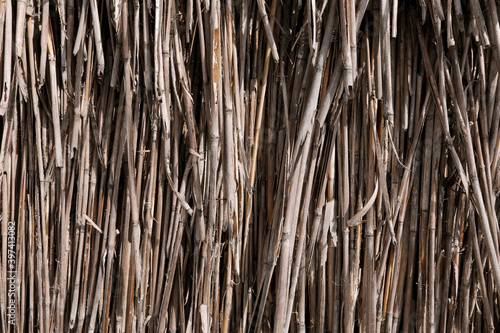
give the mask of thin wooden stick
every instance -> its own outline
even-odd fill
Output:
[[[2,89],[2,93],[0,101],[0,116],[4,115],[9,105],[9,99],[11,95],[11,74],[12,52],[12,15],[13,17],[12,8],[12,4],[11,0],[6,0],[4,6],[3,10],[5,10],[5,31],[2,26],[2,33],[3,31],[5,36],[1,36],[6,40],[2,40],[3,44],[3,73]],[[42,36],[42,43],[43,41],[43,34]],[[48,2],[47,5],[48,8]]]

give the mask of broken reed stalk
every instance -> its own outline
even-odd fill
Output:
[[[0,332],[85,332],[229,332],[450,331],[497,330],[500,326],[499,194],[500,190],[500,28],[497,3],[493,0],[403,1],[290,0],[286,1],[177,0],[49,1],[0,0],[0,250]]]

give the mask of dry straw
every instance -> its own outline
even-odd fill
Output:
[[[478,332],[500,330],[500,203],[495,200],[500,192],[500,27],[495,0],[352,1],[348,0],[57,0],[0,0],[0,332],[25,332],[369,332]]]

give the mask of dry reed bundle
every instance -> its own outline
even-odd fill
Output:
[[[500,188],[500,27],[495,0],[352,1],[348,0],[105,0],[0,0],[0,219],[0,332],[352,332],[445,332],[494,331],[500,327],[500,201],[496,201]]]

